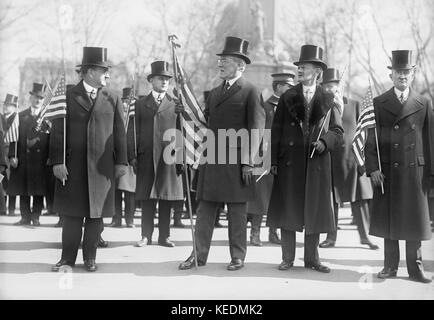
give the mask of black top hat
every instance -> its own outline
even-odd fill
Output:
[[[130,87],[126,87],[122,89],[122,99],[129,99],[132,91],[132,88]]]
[[[207,90],[203,92],[205,102],[206,101],[207,101],[209,96],[210,92],[211,91]]]
[[[77,66],[77,67],[88,66],[95,66],[104,68],[108,68],[112,67],[108,64],[107,55],[107,48],[99,47],[83,47],[83,54],[82,63],[78,65]]]
[[[18,97],[8,93],[5,98],[4,105],[14,105],[16,108],[18,101]]]
[[[388,66],[389,69],[407,69],[405,70],[412,69],[415,65],[413,64],[412,57],[412,51],[410,50],[395,50],[397,51],[392,51],[392,66]]]
[[[323,60],[323,49],[320,47],[313,45],[303,45],[301,48],[300,54],[299,61],[293,63],[298,66],[301,63],[312,63],[320,65],[320,66],[323,70],[327,69],[327,65],[326,64]]]
[[[339,72],[339,70],[334,68],[327,68],[323,73],[323,78],[322,83],[334,82],[338,82],[341,80]]]
[[[66,87],[66,91],[67,91],[73,88],[74,87],[76,86],[73,84],[67,84]]]
[[[148,82],[152,76],[165,76],[171,78],[172,76],[171,72],[170,74],[169,63],[165,61],[153,61],[155,62],[151,63],[151,72],[147,77]]]
[[[41,98],[44,98],[45,94],[45,89],[46,89],[45,85],[38,83],[33,83],[33,87],[32,91],[28,92],[32,95],[35,95]]]
[[[225,38],[225,45],[223,50],[221,54],[217,54],[218,56],[229,55],[236,56],[244,60],[247,64],[251,64],[251,61],[247,55],[247,51],[249,43],[249,41],[240,38],[229,36]]]

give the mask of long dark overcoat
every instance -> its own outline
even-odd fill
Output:
[[[267,162],[266,158],[269,158],[269,166],[271,163],[271,134],[269,134],[271,130],[274,115],[279,99],[277,96],[273,95],[264,103],[265,115],[266,113],[265,125],[265,129],[270,131],[264,135],[260,150],[265,154],[262,168],[259,175],[255,175],[254,180],[261,179],[256,184],[256,195],[254,200],[247,203],[247,212],[251,214],[267,214],[273,185],[273,175],[269,171],[270,168],[266,167]],[[268,173],[261,177],[263,170],[268,170]]]
[[[197,199],[201,200],[221,202],[246,202],[255,198],[255,182],[246,187],[242,182],[241,165],[246,164],[253,165],[253,158],[259,148],[260,134],[252,135],[253,139],[227,139],[222,135],[218,136],[218,132],[231,134],[228,130],[239,133],[244,132],[249,136],[253,128],[262,131],[265,125],[265,115],[261,93],[255,86],[241,77],[225,93],[222,84],[211,91],[206,104],[205,113],[209,128],[215,137],[214,156],[208,149],[206,155],[211,161],[199,166]],[[234,159],[229,159],[232,153]],[[219,145],[224,146],[219,149]],[[213,158],[215,162],[211,164]],[[225,152],[226,158],[222,153]]]
[[[434,117],[430,101],[411,89],[407,101],[402,105],[396,96],[393,88],[374,99],[374,105],[382,172],[385,176],[384,189],[384,194],[381,194],[381,188],[375,186],[371,216],[370,234],[388,239],[416,241],[431,239],[432,234],[430,228],[428,203],[429,177],[434,175]],[[375,129],[369,129],[365,150],[367,175],[379,169],[375,139]]]
[[[352,148],[352,144],[361,110],[359,102],[344,97],[344,107],[342,117],[342,124],[344,131],[344,143],[336,146],[332,153],[332,171],[335,196],[338,203],[349,202],[353,202],[359,200],[372,199],[373,193],[371,182],[365,173],[359,174],[357,165]]]
[[[88,96],[82,81],[67,92],[66,99],[67,108],[66,125],[66,164],[68,171],[68,178],[64,187],[61,181],[56,180],[54,203],[54,210],[61,215],[79,217],[88,217],[95,218],[114,216],[115,164],[127,164],[127,152],[125,128],[122,118],[123,113],[121,100],[115,93],[106,88],[99,89],[94,105]],[[63,119],[55,119],[53,123],[50,139],[50,161],[52,165],[63,163]]]
[[[310,130],[308,144],[305,145],[302,125],[305,115],[305,106],[306,102],[302,90],[302,85],[298,84],[284,93],[281,97],[273,120],[271,144],[272,150],[272,164],[277,166],[277,176],[275,177],[268,215],[267,224],[272,227],[279,227],[289,230],[301,232],[304,226],[306,234],[331,232],[335,230],[335,221],[332,202],[331,160],[330,152],[338,145],[342,144],[343,138],[343,131],[339,109],[332,103],[326,101],[320,86],[317,87],[311,102],[312,108],[310,119]],[[314,157],[310,159],[310,145],[318,137],[323,121],[326,121],[320,138],[326,144],[326,150],[321,154],[315,152]],[[329,117],[326,115],[330,109]]]
[[[129,160],[136,158],[134,142],[136,141],[137,146],[137,158],[138,164],[136,186],[136,200],[160,199],[165,200],[184,200],[182,175],[176,175],[176,164],[167,164],[163,156],[164,148],[169,145],[170,141],[163,141],[163,136],[166,130],[176,128],[175,100],[167,93],[159,106],[158,106],[151,92],[149,95],[137,101],[135,105],[135,122],[136,140],[134,138],[134,124],[131,120],[128,130],[128,156]]]
[[[44,130],[36,132],[35,129],[37,125],[37,117],[31,115],[31,110],[29,108],[19,113],[19,135],[17,147],[18,168],[10,168],[10,178],[8,184],[7,193],[10,195],[35,195],[44,196],[47,192],[49,167],[47,167],[49,143],[49,134]],[[12,142],[9,147],[9,158],[15,157],[15,142]],[[30,140],[36,139],[34,145]]]

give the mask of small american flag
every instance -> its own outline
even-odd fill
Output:
[[[9,143],[16,142],[18,141],[19,133],[19,114],[17,110],[13,116],[14,118],[11,124],[11,125],[7,131],[4,139],[5,143]]]
[[[177,56],[175,56],[176,66],[178,74],[178,79],[174,79],[179,83],[182,98],[185,103],[184,105],[185,111],[183,124],[184,132],[184,140],[186,164],[192,165],[195,170],[198,166],[203,150],[203,142],[207,127],[205,118],[202,109],[201,109],[193,92],[191,84],[187,79],[184,71],[180,65]]]
[[[134,117],[135,115],[135,105],[136,99],[134,96],[134,87],[133,87],[130,92],[130,95],[128,99],[128,107],[126,123],[126,128],[127,130],[128,126],[130,120],[130,117]]]
[[[362,111],[359,117],[357,125],[355,134],[352,145],[352,149],[357,162],[359,166],[364,166],[365,160],[364,150],[367,137],[367,129],[376,127],[376,123],[373,102],[373,98],[370,85],[362,102]]]
[[[62,75],[53,95],[51,100],[47,106],[42,110],[41,115],[41,120],[52,120],[58,118],[62,118],[66,116],[66,91],[65,74]]]

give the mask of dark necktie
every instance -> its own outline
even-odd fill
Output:
[[[157,99],[157,104],[160,105],[162,101],[162,95],[160,94],[158,94]]]
[[[223,92],[225,93],[230,89],[230,85],[229,81],[226,81],[225,85],[224,86]]]
[[[401,104],[404,104],[405,100],[404,99],[404,94],[402,93],[401,92],[400,99]]]
[[[95,104],[95,98],[96,100],[97,94],[96,89],[93,89],[90,93],[89,91],[89,96],[93,104],[94,102]]]

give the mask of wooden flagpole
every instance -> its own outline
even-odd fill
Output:
[[[195,264],[195,268],[198,268],[197,254],[195,236],[195,232],[193,223],[191,202],[190,191],[190,186],[188,174],[187,170],[185,150],[184,145],[184,124],[183,126],[184,119],[182,115],[183,114],[179,114],[182,133],[182,145],[183,165],[183,169],[185,177],[186,185],[186,193],[190,222],[193,244],[193,251]],[[176,51],[176,47],[180,47],[180,45],[174,41],[178,39],[176,35],[169,35],[167,39],[171,42],[173,67],[174,71],[175,83],[177,97],[179,102],[182,102],[181,95],[178,83],[178,76],[177,63],[175,51]]]

